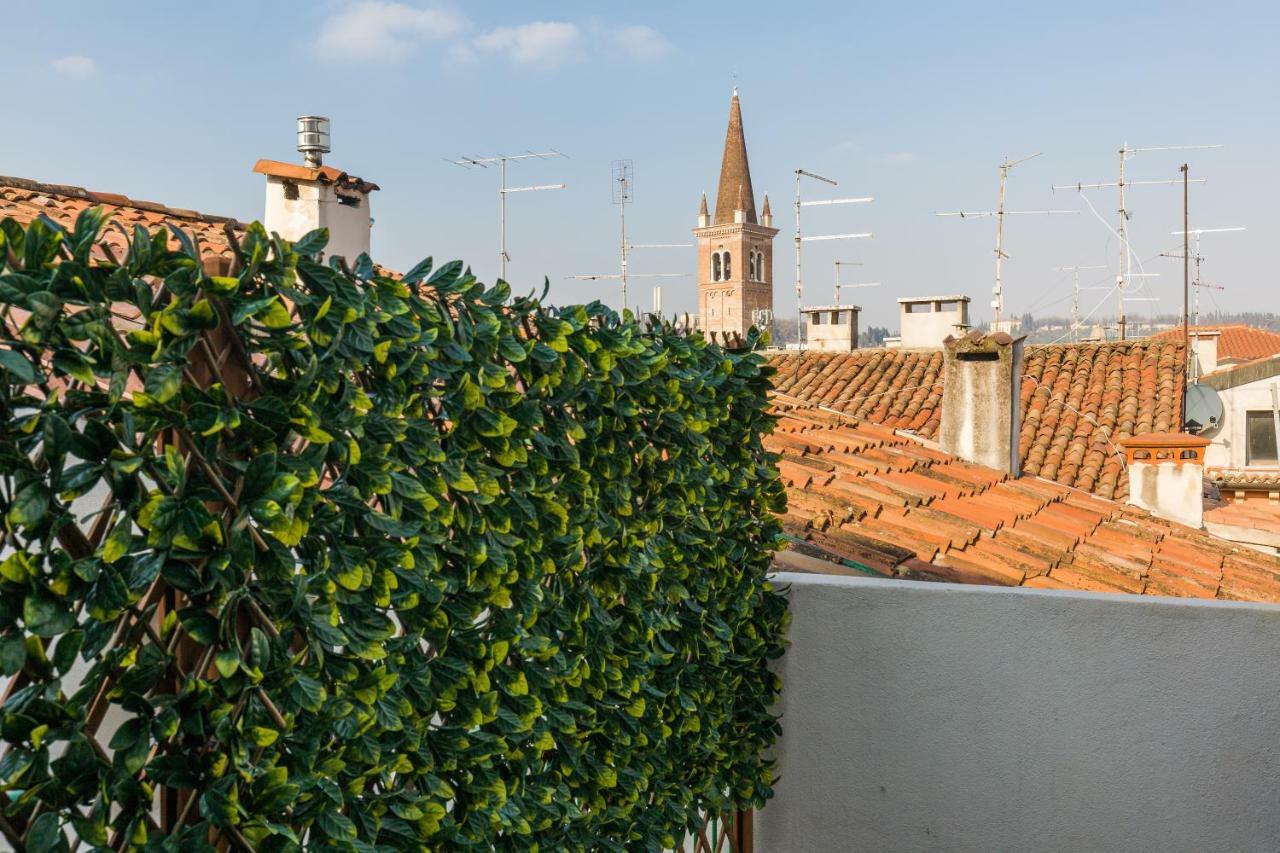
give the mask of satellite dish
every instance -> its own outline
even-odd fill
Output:
[[[1221,423],[1224,411],[1223,404],[1217,391],[1208,385],[1196,383],[1188,387],[1186,393],[1185,426],[1190,432],[1198,433],[1216,430]]]

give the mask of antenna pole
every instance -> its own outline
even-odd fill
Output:
[[[505,281],[507,274],[506,227],[506,174],[507,160],[504,156],[500,161],[500,254],[500,277]]]
[[[1004,255],[1002,247],[1003,224],[1007,178],[1012,165],[1006,157],[1000,167],[999,194],[997,212],[997,229],[995,253],[995,296],[993,308],[993,331],[1000,331],[1001,310],[1003,302],[1002,279],[1002,263]]]
[[[1196,255],[1195,259],[1196,267],[1195,290],[1195,322],[1198,327],[1200,323],[1200,301],[1201,279],[1201,264],[1200,235],[1196,234]]]
[[[1079,319],[1079,271],[1078,268],[1073,271],[1073,295],[1072,318],[1072,333],[1073,343],[1078,342]]]
[[[1183,327],[1184,359],[1186,357],[1188,377],[1192,377],[1192,358],[1190,354],[1189,340],[1188,307],[1190,283],[1190,259],[1189,208],[1189,164],[1185,163],[1180,167],[1183,178],[1184,250],[1183,254],[1184,278],[1184,295],[1182,323]]]
[[[507,187],[507,162],[531,159],[547,159],[553,157],[566,157],[563,153],[553,150],[512,155],[503,154],[487,157],[463,157],[457,160],[447,160],[455,165],[471,169],[478,168],[486,168],[495,163],[499,165],[500,177],[499,244],[500,278],[506,280],[507,264],[509,258],[506,247],[506,197],[509,193],[558,189],[564,189],[566,184],[541,185],[518,187]]]
[[[625,216],[626,193],[624,192],[619,202],[621,241],[620,257],[621,261],[621,283],[623,307],[625,313],[628,307],[628,268],[627,253],[628,247],[626,235]]]
[[[1126,339],[1126,321],[1124,311],[1124,294],[1129,261],[1129,255],[1127,239],[1127,212],[1125,208],[1124,183],[1125,162],[1127,155],[1127,141],[1120,150],[1118,187],[1119,201],[1119,247],[1120,255],[1117,280],[1117,337],[1122,341]]]
[[[801,204],[801,181],[802,171],[798,169],[795,172],[795,231],[794,240],[795,288],[797,303],[797,344],[799,351],[804,352],[802,299],[802,269]]]

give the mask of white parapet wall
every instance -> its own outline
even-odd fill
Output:
[[[783,684],[775,798],[754,817],[756,853],[819,853],[843,851],[1260,851],[1280,848],[1280,606],[1091,594],[783,573],[776,580],[791,591],[790,647],[777,666]]]

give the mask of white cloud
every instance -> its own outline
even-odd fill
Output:
[[[614,39],[620,48],[634,59],[652,59],[660,57],[671,51],[672,45],[661,34],[651,27],[643,25],[622,26],[614,32]]]
[[[96,75],[97,69],[95,61],[91,58],[79,55],[69,55],[52,60],[51,65],[54,71],[59,74],[67,77],[86,78]]]
[[[582,32],[577,25],[566,22],[537,21],[512,27],[499,27],[477,37],[473,43],[476,49],[487,52],[504,54],[514,62],[552,67],[560,64],[574,55]]]
[[[442,8],[422,8],[387,0],[360,0],[344,7],[323,21],[318,40],[318,48],[329,56],[360,60],[395,60],[405,57],[418,42],[443,39],[458,34],[466,25],[465,19],[457,13]]]

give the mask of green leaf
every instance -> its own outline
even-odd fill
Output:
[[[64,853],[70,849],[66,837],[61,831],[59,815],[55,812],[46,812],[35,819],[29,830],[29,834],[26,840],[27,849],[44,853]]]
[[[21,635],[8,635],[0,639],[0,675],[11,676],[20,671],[25,663],[27,655],[26,645]]]
[[[0,349],[0,364],[11,377],[19,383],[25,384],[35,382],[37,378],[37,372],[29,360],[22,354],[12,349]]]
[[[48,509],[50,501],[50,494],[44,483],[40,481],[35,481],[22,488],[15,496],[12,504],[7,514],[8,521],[15,526],[33,527],[43,519]]]
[[[225,648],[216,653],[214,661],[217,670],[223,678],[230,678],[240,669],[241,659],[239,654],[235,649]]]
[[[74,616],[66,602],[58,599],[40,589],[28,594],[23,604],[23,618],[28,630],[41,637],[55,637],[70,629],[74,622]]]
[[[178,394],[181,389],[183,380],[181,367],[167,365],[152,369],[147,376],[145,384],[145,391],[159,403],[166,403]]]
[[[132,529],[133,523],[130,518],[124,517],[111,531],[103,545],[102,560],[108,564],[113,564],[128,552],[132,542]]]

